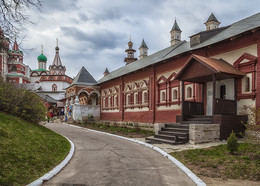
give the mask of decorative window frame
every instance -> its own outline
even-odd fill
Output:
[[[250,85],[251,91],[247,92],[244,91],[245,85],[244,78],[238,80],[237,93],[237,98],[238,100],[243,99],[250,99],[254,100],[256,97],[256,69],[257,57],[253,55],[246,53],[243,54],[243,55],[236,60],[233,64],[234,67],[239,70],[246,73],[246,77],[249,77],[250,79]]]
[[[179,97],[178,95],[179,91],[178,93],[178,87],[175,87],[171,89],[172,101],[178,101]],[[176,96],[175,94],[176,92]]]
[[[188,84],[190,85],[186,85],[185,88],[185,99],[188,100],[192,100],[193,98],[193,84]]]

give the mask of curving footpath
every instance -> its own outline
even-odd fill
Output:
[[[70,138],[75,144],[76,149],[74,157],[64,169],[52,179],[43,184],[46,185],[181,185],[194,185],[205,186],[206,184],[188,169],[183,164],[159,148],[147,143],[132,139],[103,132],[88,129],[68,124],[63,125],[54,123],[51,123],[46,126],[54,131]],[[128,141],[135,142],[130,144]],[[123,139],[125,140],[118,140],[118,138]],[[137,145],[139,144],[144,146]]]

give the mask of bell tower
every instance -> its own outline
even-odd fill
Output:
[[[204,24],[206,25],[206,30],[210,30],[214,29],[219,28],[219,26],[221,22],[220,23],[212,12],[208,19]]]
[[[177,23],[176,18],[173,26],[170,32],[171,34],[171,45],[173,45],[177,44],[181,42],[181,32],[182,32]]]
[[[139,48],[140,54],[139,58],[142,59],[148,55],[148,49],[149,49],[146,44],[144,40],[145,39],[143,39],[141,44]]]
[[[130,37],[130,41],[129,39],[128,46],[129,48],[124,51],[127,53],[127,57],[125,57],[124,62],[126,62],[126,66],[127,65],[137,60],[138,59],[134,57],[134,53],[137,51],[132,48],[133,44],[131,41],[131,35]]]

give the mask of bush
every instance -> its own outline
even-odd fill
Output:
[[[229,150],[230,154],[234,154],[234,152],[238,152],[238,148],[239,146],[237,138],[234,132],[232,130],[232,132],[228,138],[227,141],[227,149]]]
[[[1,78],[0,79],[0,111],[6,112],[6,113],[20,117],[25,120],[34,123],[38,123],[43,120],[45,119],[46,111],[46,109],[40,97],[32,92],[23,88],[19,88],[17,85],[6,82]]]
[[[248,115],[248,119],[247,124],[244,124],[246,128],[245,133],[242,133],[239,135],[243,136],[246,142],[252,144],[260,144],[260,112],[260,108],[248,107],[244,106],[244,109]]]

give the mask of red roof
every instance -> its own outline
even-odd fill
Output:
[[[205,67],[210,71],[213,73],[218,74],[227,74],[236,77],[241,77],[246,75],[245,73],[236,69],[230,64],[224,60],[223,59],[219,59],[209,58],[197,55],[192,55],[185,64],[175,78],[176,79],[182,80],[181,76],[183,76],[188,69],[189,69],[190,65],[194,60],[199,63]],[[194,78],[202,77],[203,76],[199,73],[197,72],[193,72],[197,75],[194,75]]]

